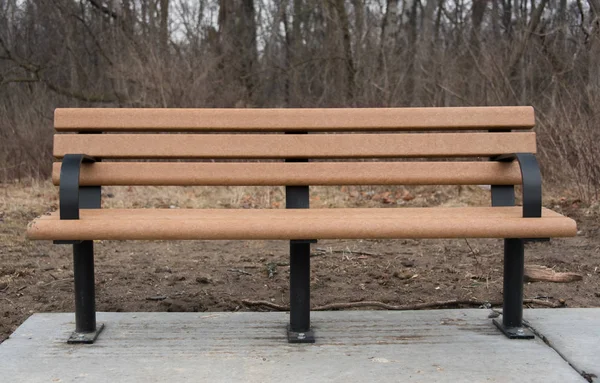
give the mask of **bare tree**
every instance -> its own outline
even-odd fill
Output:
[[[332,0],[261,0],[11,0],[0,0],[0,141],[0,176],[2,180],[48,175],[52,135],[52,111],[56,106],[207,107],[427,106],[532,104],[537,109],[540,156],[546,181],[574,184],[582,197],[590,198],[600,193],[600,151],[594,143],[599,141],[600,107],[600,0],[388,0],[379,2]]]

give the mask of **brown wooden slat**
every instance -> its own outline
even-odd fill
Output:
[[[92,164],[84,164],[80,176],[80,182],[82,186],[97,185],[176,185],[180,186],[191,185],[233,185],[256,186],[279,185],[469,185],[485,184],[508,185],[521,184],[521,175],[518,163],[494,162],[338,162],[330,163],[322,162],[300,163],[199,163],[131,162],[117,163],[103,162]],[[53,183],[59,185],[61,163],[56,162],[53,167]]]
[[[27,231],[29,239],[80,240],[149,240],[242,239],[279,240],[308,238],[323,239],[397,238],[461,238],[465,237],[506,238],[527,238],[576,236],[576,222],[544,208],[542,218],[522,218],[522,207],[483,207],[478,208],[424,208],[354,209],[145,209],[122,210],[102,209],[81,210],[80,220],[60,220],[57,212],[37,219],[30,224]]]
[[[120,158],[124,159],[157,158],[234,158],[245,159],[268,158],[365,158],[418,157],[445,157],[490,156],[518,152],[536,153],[535,132],[522,132],[520,133],[475,133],[381,134],[314,134],[310,135],[254,134],[97,134],[80,135],[76,134],[59,134],[54,136],[54,156],[60,158],[69,153],[81,153],[100,158]]]
[[[535,124],[533,107],[460,107],[438,108],[355,108],[333,109],[123,109],[108,108],[60,109],[55,110],[55,128],[59,131],[252,131],[292,131],[393,130],[431,129],[435,130],[456,129],[478,129],[482,130],[505,129],[531,129]]]

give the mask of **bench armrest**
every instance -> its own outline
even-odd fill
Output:
[[[60,220],[75,220],[79,219],[79,202],[80,186],[79,181],[81,164],[85,162],[93,163],[97,161],[93,158],[84,154],[66,154],[62,161],[60,175],[59,198]]]
[[[504,162],[510,162],[516,160],[519,164],[521,172],[522,180],[523,208],[523,217],[532,218],[541,217],[542,197],[542,182],[540,169],[535,155],[531,153],[515,153],[513,154],[503,155],[495,157],[494,160]]]

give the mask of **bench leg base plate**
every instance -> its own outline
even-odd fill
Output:
[[[302,332],[298,332],[294,331],[291,330],[289,325],[288,324],[287,331],[288,343],[315,343],[315,339],[314,332],[312,329]]]
[[[104,328],[104,324],[100,323],[101,324],[97,324],[96,330],[92,332],[78,332],[74,331],[70,336],[67,343],[72,344],[93,344],[96,340]]]
[[[504,335],[510,339],[534,339],[534,334],[530,330],[523,326],[519,327],[508,327],[504,326],[502,322],[498,319],[494,319],[493,322],[496,327],[504,333]]]

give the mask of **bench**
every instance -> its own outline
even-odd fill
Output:
[[[310,244],[320,239],[485,238],[503,238],[504,244],[503,317],[494,324],[509,338],[530,338],[534,336],[522,325],[524,239],[576,236],[576,222],[542,206],[541,174],[535,156],[534,110],[530,107],[469,107],[462,108],[254,109],[56,109],[55,116],[54,157],[53,182],[59,186],[60,210],[35,219],[29,226],[27,234],[30,239],[73,245],[75,297],[75,330],[69,339],[71,343],[92,343],[104,326],[96,323],[94,281],[93,240],[290,240],[290,321],[288,325],[288,341],[294,343],[315,342],[315,337],[310,325]],[[101,209],[101,189],[102,185],[216,185],[286,185],[286,209]],[[416,185],[491,185],[491,207],[355,208],[309,209],[309,185]],[[515,184],[522,188],[522,206],[515,206]]]

